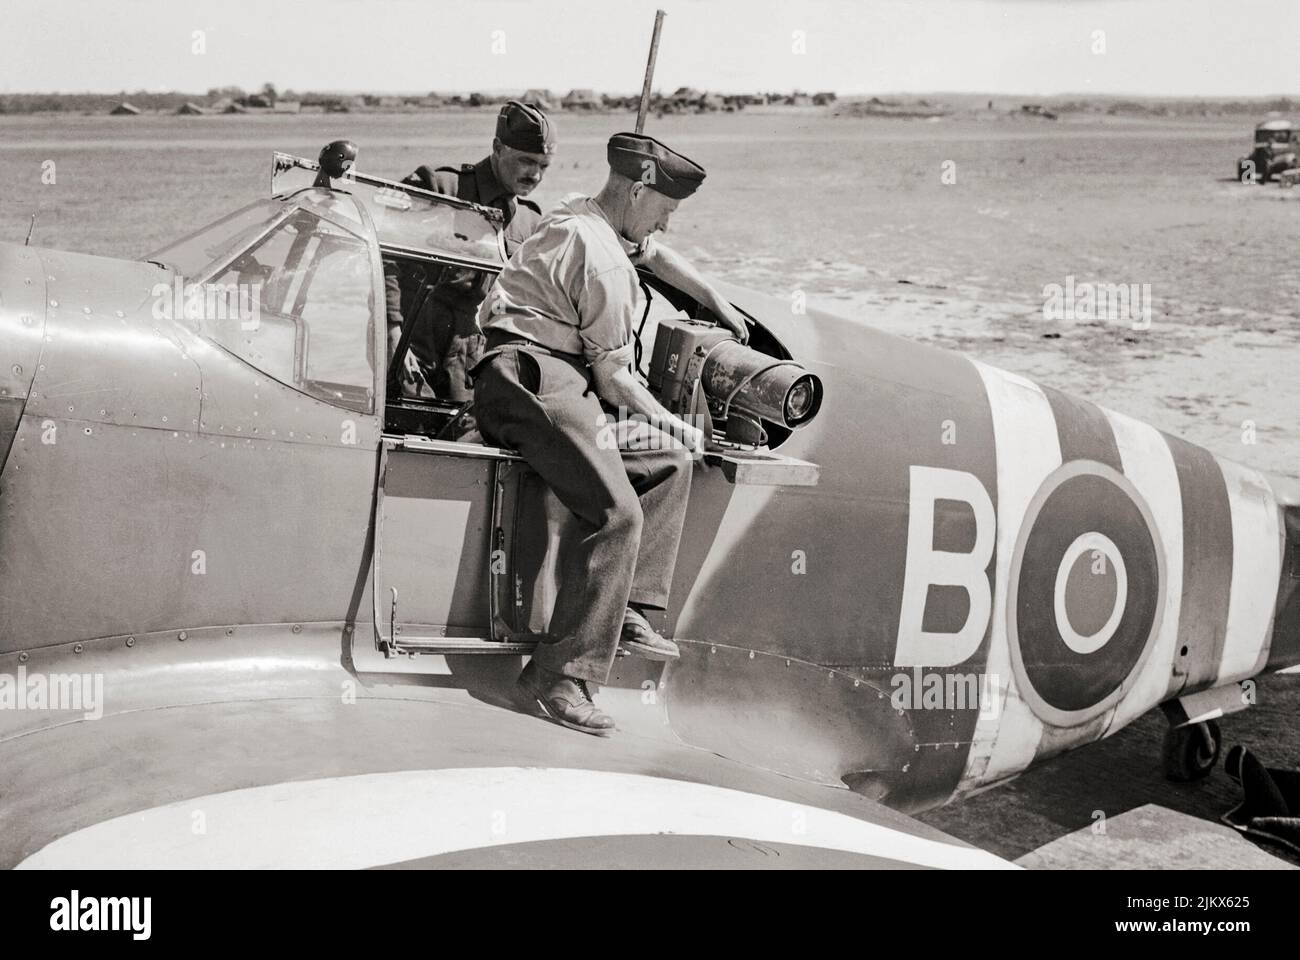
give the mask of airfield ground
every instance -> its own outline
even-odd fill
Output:
[[[1241,789],[1224,774],[1221,763],[1208,778],[1191,784],[1166,781],[1160,767],[1161,740],[1167,725],[1160,710],[1153,710],[1108,739],[1075,750],[1031,770],[1010,783],[920,815],[922,821],[987,850],[1013,860],[1061,836],[1098,823],[1097,811],[1109,818],[1149,803],[1214,822],[1241,800]],[[1258,680],[1256,705],[1221,721],[1224,755],[1232,744],[1245,745],[1268,766],[1300,769],[1300,676],[1272,674]],[[1300,857],[1278,845],[1262,844],[1260,850],[1299,865]]]
[[[670,241],[724,278],[789,299],[802,292],[812,304],[909,336],[949,346],[1140,418],[1227,456],[1272,472],[1300,476],[1300,319],[1300,188],[1244,187],[1231,179],[1236,157],[1248,151],[1253,124],[1236,120],[1132,120],[1091,115],[1057,121],[996,115],[934,122],[833,116],[811,107],[650,119],[647,129],[708,167],[706,187],[680,208]],[[324,142],[344,135],[359,143],[361,170],[399,178],[422,162],[457,163],[484,155],[492,130],[492,112],[393,115],[0,117],[0,237],[22,241],[31,212],[39,214],[33,243],[98,253],[142,255],[266,193],[273,148],[315,157]],[[553,169],[535,198],[547,206],[568,192],[595,189],[602,175],[606,136],[632,125],[632,115],[565,115],[559,117],[561,144]],[[1129,323],[1043,320],[1044,288],[1075,283],[1151,284],[1151,329],[1134,331]]]
[[[1236,158],[1248,151],[1252,123],[1238,121],[1138,120],[1093,116],[1052,121],[991,115],[933,122],[839,117],[811,108],[651,119],[647,129],[707,166],[703,191],[682,206],[667,240],[719,277],[824,308],[901,334],[955,349],[1137,417],[1256,468],[1300,478],[1300,189],[1241,185],[1230,179]],[[313,157],[331,138],[348,137],[359,143],[361,170],[397,179],[420,163],[457,163],[483,156],[491,135],[492,113],[392,115],[141,117],[0,117],[0,238],[22,242],[31,212],[38,215],[33,244],[138,257],[266,193],[273,148]],[[1236,787],[1222,775],[1192,786],[1165,783],[1158,762],[1164,719],[1156,711],[1105,742],[1078,750],[991,792],[924,815],[927,822],[1005,856],[1016,857],[1054,837],[1149,801],[1212,820],[1236,801]],[[1260,681],[1257,706],[1223,723],[1226,744],[1245,743],[1272,765],[1300,767],[1300,676],[1272,676]],[[632,126],[631,115],[561,115],[561,151],[536,199],[545,207],[570,191],[592,191],[600,184],[607,135]],[[1150,284],[1150,329],[1118,319],[1092,323],[1043,319],[1045,288],[1074,283]]]

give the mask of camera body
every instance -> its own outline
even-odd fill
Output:
[[[822,382],[795,361],[777,359],[741,344],[727,328],[685,319],[660,320],[648,375],[649,388],[664,407],[678,416],[701,412],[701,393],[712,422],[731,442],[762,446],[767,440],[761,422],[765,420],[790,430],[809,422],[819,412],[822,396]]]

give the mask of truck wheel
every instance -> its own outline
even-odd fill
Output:
[[[1210,774],[1218,759],[1222,741],[1220,729],[1216,721],[1211,720],[1204,722],[1167,730],[1164,737],[1162,752],[1162,761],[1166,779],[1177,782],[1189,782],[1202,779]]]

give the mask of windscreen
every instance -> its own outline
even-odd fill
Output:
[[[335,189],[346,192],[369,213],[381,246],[387,250],[412,253],[473,266],[499,268],[505,260],[500,231],[503,219],[499,211],[431,193],[419,188],[348,170],[344,176],[333,181]],[[273,158],[272,195],[283,198],[312,185],[319,170],[319,164],[283,153],[276,153]]]

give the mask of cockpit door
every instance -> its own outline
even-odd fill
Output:
[[[513,453],[479,444],[439,441],[420,437],[383,436],[376,501],[373,576],[375,647],[386,659],[422,654],[527,652],[532,644],[514,642],[516,594],[512,585],[515,519],[523,464]]]

